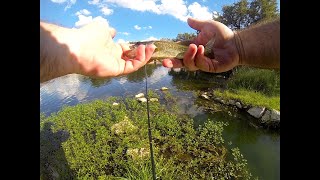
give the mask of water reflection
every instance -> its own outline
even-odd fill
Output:
[[[280,179],[280,134],[262,130],[254,127],[249,123],[254,121],[250,116],[227,107],[222,106],[197,97],[193,92],[209,89],[207,88],[223,87],[228,79],[222,76],[201,72],[188,72],[183,69],[168,69],[161,66],[161,65],[147,65],[148,88],[157,91],[163,86],[168,87],[171,94],[178,100],[175,102],[178,106],[181,114],[189,114],[195,121],[195,128],[209,119],[213,121],[226,121],[229,125],[225,128],[224,135],[226,142],[231,142],[230,147],[238,146],[248,161],[249,166],[255,175],[261,177],[258,179]],[[125,76],[103,79],[93,79],[78,75],[70,75],[55,79],[40,86],[40,111],[48,115],[59,110],[65,105],[74,105],[80,103],[88,102],[97,99],[104,99],[111,96],[123,96],[121,97],[133,96],[141,92],[145,93],[145,72],[143,67],[137,71]]]

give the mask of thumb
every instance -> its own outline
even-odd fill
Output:
[[[200,31],[203,27],[205,25],[205,21],[199,20],[192,18],[188,18],[187,23],[188,21],[188,25],[192,28],[196,30],[199,30]]]

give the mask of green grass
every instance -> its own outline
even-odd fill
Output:
[[[134,98],[127,98],[123,99],[112,97],[105,100],[98,100],[85,104],[79,104],[73,107],[65,107],[60,111],[47,117],[41,114],[40,129],[40,179],[47,179],[54,174],[59,174],[59,178],[72,179],[152,179],[149,149],[146,104],[137,102]],[[228,124],[209,120],[205,124],[194,130],[193,119],[185,115],[178,115],[174,102],[171,108],[157,102],[150,102],[150,115],[152,123],[156,169],[157,177],[164,179],[251,179],[251,174],[247,166],[247,160],[243,157],[238,148],[228,149],[222,137],[223,129]],[[175,100],[166,91],[166,99],[171,101]],[[150,93],[149,97],[156,97],[156,93]],[[113,106],[112,102],[118,102],[119,106]]]
[[[246,67],[241,67],[236,70],[234,74],[228,82],[227,84],[229,89],[245,89],[249,91],[256,91],[268,96],[279,96],[280,92],[280,72],[275,70],[262,69]]]
[[[235,91],[226,90],[224,91],[218,90],[214,91],[214,95],[220,97],[221,97],[224,99],[234,99],[239,100],[243,103],[248,105],[248,104],[257,106],[261,106],[266,107],[271,109],[275,109],[280,111],[280,97],[278,96],[267,96],[261,93],[257,92],[250,91],[243,89]]]
[[[247,67],[240,67],[235,70],[234,75],[228,80],[227,85],[227,90],[215,90],[213,94],[224,99],[235,99],[240,101],[247,105],[258,106],[263,106],[271,109],[275,109],[280,111],[280,72],[275,70],[262,69]]]

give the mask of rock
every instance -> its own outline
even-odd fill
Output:
[[[266,110],[266,111],[262,117],[261,119],[261,123],[268,127],[279,128],[280,126],[280,112],[276,110],[272,109],[273,110]]]
[[[265,110],[265,107],[253,107],[251,108],[247,111],[248,113],[256,118],[260,118],[263,114]]]
[[[240,110],[242,107],[242,106],[240,102],[236,102],[235,104],[237,108],[238,107]]]
[[[230,100],[229,99],[228,104],[233,105],[235,105],[235,100]]]
[[[140,149],[136,148],[135,149],[131,148],[128,148],[127,153],[127,155],[131,156],[134,160],[135,159],[146,157],[148,158],[149,156],[149,152],[148,148],[138,148]]]
[[[221,98],[217,97],[215,98],[214,99],[214,100],[220,102],[221,100]]]
[[[139,102],[147,102],[147,99],[145,97],[142,97],[137,99]]]
[[[141,98],[144,97],[144,93],[140,93],[134,96],[137,98]]]
[[[168,88],[166,87],[161,87],[162,92],[163,91],[168,90]]]
[[[113,106],[118,106],[120,104],[116,102],[115,103],[114,101]]]
[[[269,122],[271,118],[271,112],[268,110],[266,110],[266,111],[262,117],[261,120],[262,124],[263,123]]]
[[[150,98],[150,102],[157,102],[159,100],[156,98]]]
[[[202,93],[201,97],[208,100],[211,99],[207,96],[209,95],[203,94]]]
[[[276,110],[272,109],[271,112],[271,120],[274,121],[280,121],[280,112]]]
[[[127,116],[125,116],[124,120],[120,121],[120,122],[115,124],[111,126],[111,132],[112,132],[117,135],[123,134],[125,133],[129,133],[136,130],[137,128],[137,127],[133,125]]]

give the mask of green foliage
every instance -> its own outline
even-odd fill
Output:
[[[275,96],[267,96],[261,93],[257,92],[250,91],[243,89],[239,89],[237,90],[227,90],[223,91],[217,90],[214,91],[214,95],[219,97],[223,97],[223,99],[235,99],[239,100],[245,104],[250,105],[248,104],[255,106],[261,106],[266,107],[272,109],[280,110],[280,97],[279,95]]]
[[[231,89],[243,89],[251,91],[259,92],[268,96],[277,95],[279,96],[280,92],[280,72],[275,70],[263,69],[254,68],[248,67],[242,67],[237,69],[233,76],[231,77],[227,83],[228,88]]]
[[[41,115],[40,130],[40,174],[43,179],[53,176],[52,172],[56,172],[59,177],[64,177],[71,179],[151,179],[151,172],[148,135],[146,103],[140,103],[132,97],[123,99],[112,97],[104,101],[98,100],[85,104],[79,104],[73,107],[65,107],[59,112],[48,117]],[[237,178],[250,179],[251,175],[247,167],[247,163],[238,150],[231,153],[226,149],[222,135],[223,129],[227,124],[209,120],[203,125],[194,130],[193,121],[188,115],[178,115],[175,108],[163,105],[158,102],[150,102],[150,118],[151,118],[157,176],[163,179],[230,179]],[[149,97],[160,97],[155,92],[149,91]],[[175,100],[166,91],[166,100]],[[69,132],[61,139],[62,132]],[[118,101],[119,105],[114,107],[113,103]]]
[[[180,41],[191,40],[195,38],[196,36],[196,34],[194,33],[179,33],[174,41]]]
[[[280,15],[277,8],[277,4],[276,0],[254,0],[250,1],[246,0],[241,0],[237,2],[236,2],[231,5],[229,5],[223,6],[222,10],[223,14],[214,19],[223,23],[230,27],[232,29],[236,30],[245,28],[250,25],[262,21],[271,20],[276,18],[280,16]]]
[[[260,21],[263,20],[271,20],[276,18],[280,16],[279,12],[278,14],[277,4],[276,0],[254,0],[256,1],[252,1],[250,5],[249,14],[251,22],[251,23],[255,23]]]

